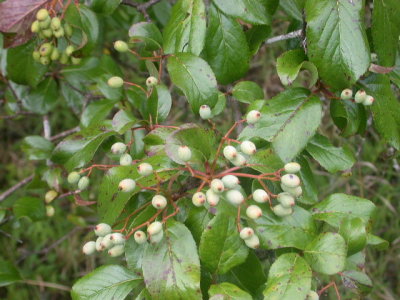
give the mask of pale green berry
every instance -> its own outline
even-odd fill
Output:
[[[255,201],[259,203],[264,203],[270,201],[270,198],[268,194],[265,190],[261,189],[257,189],[253,192],[252,196],[254,200]]]
[[[113,244],[115,245],[124,244],[126,241],[126,239],[124,235],[120,233],[116,232],[118,233],[112,233],[110,238]]]
[[[60,51],[57,48],[53,48],[53,50],[51,54],[50,59],[53,61],[55,61],[59,59],[61,54],[60,55]]]
[[[47,18],[41,21],[39,21],[39,25],[41,29],[48,29],[51,23],[51,19],[52,18],[48,17]]]
[[[285,172],[293,174],[294,173],[296,173],[300,171],[301,167],[299,163],[295,162],[291,162],[286,164],[285,163],[284,168]]]
[[[247,161],[245,157],[239,153],[238,153],[236,157],[231,161],[234,165],[240,167],[238,166],[243,166],[245,165]]]
[[[63,52],[61,55],[60,59],[60,63],[63,64],[68,64],[69,60],[70,57]]]
[[[146,83],[147,87],[153,87],[157,85],[158,83],[158,79],[156,78],[157,77],[151,76],[146,79]]]
[[[142,176],[147,176],[153,173],[153,168],[151,164],[147,163],[142,163],[137,167],[138,173]]]
[[[238,154],[238,153],[235,147],[229,145],[223,148],[223,154],[226,159],[231,160],[235,159]]]
[[[158,221],[156,221],[152,223],[148,226],[147,231],[150,236],[153,235],[154,235],[162,231],[162,223]]]
[[[73,65],[77,65],[81,63],[82,59],[83,58],[77,57],[73,57],[72,55],[71,60],[71,61]]]
[[[291,215],[293,213],[293,209],[291,208],[286,208],[284,207],[280,204],[277,205],[272,208],[272,209],[275,215],[279,216],[280,217],[285,217]]]
[[[206,195],[204,193],[200,192],[196,192],[192,197],[192,202],[196,207],[200,207],[204,205],[206,201]]]
[[[49,14],[47,10],[43,8],[39,10],[36,15],[36,19],[40,21],[42,21],[46,19],[48,16],[49,18]]]
[[[365,100],[367,96],[366,92],[363,90],[359,90],[355,95],[354,99],[356,103],[363,103]]]
[[[87,176],[82,176],[84,177],[81,177],[78,183],[78,189],[81,190],[85,190],[89,185],[90,180],[89,179]]]
[[[211,108],[207,105],[201,105],[199,110],[199,114],[202,119],[205,120],[210,119],[212,116]]]
[[[55,211],[54,207],[50,205],[46,205],[45,210],[46,208],[46,215],[49,217],[53,217],[55,213]]]
[[[75,47],[72,45],[70,45],[66,47],[65,50],[65,54],[69,56],[71,56],[74,51],[75,51]]]
[[[102,240],[100,244],[100,245],[102,248],[103,249],[108,249],[112,247],[113,245],[113,243],[111,239],[112,234],[111,233],[106,235],[105,235]]]
[[[260,112],[256,110],[253,110],[251,111],[247,114],[246,119],[247,123],[252,124],[256,124],[254,123],[258,122],[261,117],[261,113]]]
[[[123,86],[124,82],[122,78],[117,76],[116,76],[109,78],[107,84],[108,82],[108,86],[110,86],[112,88],[119,88]]]
[[[167,205],[167,200],[164,196],[160,195],[155,195],[152,199],[152,203],[153,207],[160,210],[165,208]]]
[[[156,234],[150,235],[150,242],[153,244],[159,243],[163,238],[164,234],[163,231],[161,231]]]
[[[352,98],[353,94],[352,90],[350,89],[345,89],[341,92],[341,96],[340,96],[342,100],[350,100]]]
[[[282,184],[286,185],[288,187],[292,188],[296,187],[300,185],[300,180],[298,176],[293,174],[286,174],[282,176],[281,179]]]
[[[81,177],[79,173],[75,171],[74,171],[70,173],[69,172],[67,179],[68,183],[73,184],[79,183],[78,182],[80,178]]]
[[[291,188],[286,186],[282,184],[281,183],[281,187],[284,192],[288,192],[289,193],[293,196],[297,198],[298,196],[299,198],[302,194],[302,187],[300,186],[294,187],[296,188]]]
[[[118,143],[114,143],[111,148],[111,151],[113,154],[120,155],[124,153],[126,151],[127,147],[124,143],[120,142],[116,142]]]
[[[374,97],[373,97],[369,95],[368,94],[363,102],[363,105],[368,106],[372,105],[373,104],[375,100]]]
[[[53,49],[53,46],[49,43],[46,43],[42,44],[39,50],[40,55],[42,56],[46,56],[50,55]]]
[[[210,206],[217,206],[220,200],[220,196],[211,189],[209,189],[208,191],[207,189],[206,196],[207,202],[208,202]]]
[[[73,33],[73,29],[69,24],[65,24],[64,27],[65,34],[69,37],[71,37]]]
[[[240,182],[238,178],[236,176],[232,175],[227,175],[223,177],[222,176],[222,181],[225,187],[229,189],[232,189],[238,186]]]
[[[33,59],[37,62],[39,62],[41,57],[40,52],[38,51],[33,51],[32,54]]]
[[[58,30],[53,30],[53,33],[56,38],[60,38],[64,36],[65,33],[63,28],[59,28]]]
[[[219,194],[223,192],[225,187],[224,188],[224,183],[219,179],[213,179],[210,184],[210,187],[213,192]]]
[[[85,243],[82,249],[82,252],[86,255],[92,255],[96,250],[96,242],[94,241],[90,241],[86,243]]]
[[[319,300],[319,296],[318,293],[317,293],[314,291],[310,290],[307,295],[305,300]]]
[[[45,202],[47,203],[51,203],[58,195],[58,193],[54,190],[49,190],[45,195]]]
[[[139,230],[134,233],[134,237],[135,241],[139,244],[142,244],[146,242],[147,238],[146,234],[142,231]]]
[[[53,31],[50,29],[45,29],[40,32],[43,34],[44,38],[51,38],[53,35]]]
[[[112,229],[111,226],[105,223],[100,223],[95,226],[94,231],[96,235],[102,237],[106,236],[106,235],[111,233]]]
[[[57,17],[55,17],[51,19],[51,27],[53,30],[57,30],[61,28],[61,20]]]
[[[255,220],[262,216],[262,212],[261,208],[256,205],[251,205],[247,207],[246,211],[246,215],[250,218]]]
[[[237,206],[238,205],[242,204],[244,201],[244,197],[240,191],[236,190],[230,190],[226,193],[226,197],[229,202]]]
[[[256,152],[256,147],[254,143],[250,141],[243,141],[240,145],[241,151],[245,154],[250,155],[254,155]]]
[[[240,232],[240,238],[244,240],[251,238],[254,234],[254,230],[252,228],[248,227],[244,227]]]
[[[258,236],[254,234],[255,235],[253,235],[249,238],[244,240],[246,245],[250,248],[255,249],[259,248],[260,244],[260,242]]]
[[[124,255],[124,245],[117,245],[113,246],[110,250],[109,248],[108,254],[112,257],[117,257],[122,255],[123,253]]]
[[[130,154],[127,153],[123,154],[120,158],[120,165],[125,166],[131,165],[132,163],[132,158]]]
[[[136,184],[135,180],[128,178],[126,179],[121,180],[118,186],[118,189],[123,192],[127,193],[131,192],[135,189],[136,185]]]
[[[289,208],[295,205],[295,201],[294,196],[287,192],[282,192],[284,193],[279,193],[277,197],[277,201],[285,208]]]
[[[40,21],[36,20],[31,24],[31,32],[36,33],[38,33],[40,31],[40,27],[39,22]]]
[[[40,60],[39,60],[42,65],[49,65],[50,63],[51,62],[49,57],[42,57],[44,56],[40,57]]]
[[[191,159],[192,155],[190,148],[187,146],[183,145],[178,148],[178,155],[179,159],[185,162],[189,161]]]
[[[127,52],[129,49],[129,47],[127,43],[123,41],[119,40],[114,42],[114,49],[119,52]]]
[[[99,251],[99,252],[104,250],[101,245],[101,243],[103,239],[104,238],[100,236],[100,238],[99,236],[96,240],[96,250]]]

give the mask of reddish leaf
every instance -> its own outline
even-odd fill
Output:
[[[384,74],[390,73],[396,67],[386,67],[378,65],[371,63],[369,70],[370,71],[375,73]]]
[[[86,201],[82,199],[79,195],[74,195],[75,200],[75,204],[79,206],[87,206],[92,205],[96,203],[96,201]]]

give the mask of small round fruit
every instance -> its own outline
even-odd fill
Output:
[[[285,164],[284,168],[285,172],[293,174],[294,173],[296,173],[300,171],[301,167],[299,163],[295,162],[291,162],[286,164]]]
[[[147,231],[150,236],[153,235],[154,235],[162,231],[162,223],[158,221],[156,221],[152,223],[148,226]]]
[[[129,47],[127,43],[123,41],[119,40],[114,42],[114,49],[119,52],[127,52],[129,49]]]
[[[40,31],[40,27],[39,22],[40,21],[36,20],[31,24],[31,32],[36,33],[38,33]]]
[[[291,215],[293,213],[293,209],[291,208],[286,208],[284,207],[280,204],[277,205],[272,208],[272,209],[275,215],[279,216],[280,217],[285,217]]]
[[[55,210],[53,206],[51,205],[46,205],[45,210],[46,208],[46,215],[49,217],[53,217],[55,213]]]
[[[110,250],[109,248],[108,254],[112,257],[117,257],[122,255],[123,253],[124,255],[124,245],[117,245],[113,246]]]
[[[210,184],[210,187],[212,191],[218,194],[222,193],[223,192],[225,187],[224,188],[224,183],[219,179],[213,179]]]
[[[69,172],[67,179],[68,183],[73,184],[79,183],[78,182],[80,178],[81,177],[79,173],[75,171],[74,171],[70,173]]]
[[[75,47],[72,45],[70,45],[65,48],[65,53],[69,56],[71,56],[74,51],[75,51]]]
[[[136,243],[141,244],[145,243],[147,239],[147,238],[146,234],[142,231],[139,230],[134,233],[134,238],[136,242]]]
[[[65,34],[69,37],[71,37],[73,33],[73,29],[69,24],[65,24],[64,27]]]
[[[54,190],[49,190],[45,195],[45,202],[47,203],[51,203],[58,195],[58,193]]]
[[[254,230],[252,228],[248,227],[244,227],[240,232],[240,238],[244,240],[251,238],[254,234]]]
[[[94,229],[95,235],[102,237],[106,236],[106,235],[111,233],[112,229],[111,226],[105,223],[99,223],[101,224],[97,224]]]
[[[53,33],[56,38],[60,38],[64,36],[65,32],[63,28],[59,28],[58,30],[53,30]]]
[[[222,181],[225,187],[229,189],[232,189],[238,186],[240,182],[238,178],[236,176],[232,175],[227,175],[223,177],[222,176]]]
[[[157,85],[158,83],[158,79],[156,78],[157,77],[151,76],[146,79],[146,83],[147,87],[153,87]]]
[[[49,57],[40,57],[40,60],[39,60],[42,65],[49,65],[51,61],[50,61]]]
[[[224,146],[223,153],[224,157],[229,160],[232,160],[236,158],[238,154],[238,153],[235,147],[229,145],[225,147]]]
[[[239,205],[243,203],[244,201],[244,197],[240,191],[236,190],[230,190],[226,193],[226,197],[229,202],[235,205]]]
[[[160,210],[165,208],[167,205],[167,200],[164,196],[160,195],[155,195],[152,199],[152,203],[153,207]]]
[[[300,186],[294,187],[296,188],[291,188],[286,186],[282,184],[281,183],[281,187],[284,192],[288,192],[289,193],[296,198],[301,196],[302,194],[302,187]]]
[[[113,154],[120,155],[124,153],[126,151],[127,147],[124,143],[120,142],[118,142],[114,143],[111,147],[111,151]]]
[[[46,56],[50,55],[53,49],[53,46],[49,43],[46,43],[42,44],[39,50],[40,55],[42,56]]]
[[[239,153],[238,153],[236,157],[231,161],[234,165],[240,167],[238,166],[243,166],[245,165],[247,161],[245,157]]]
[[[86,243],[85,243],[82,249],[82,252],[86,255],[93,255],[91,254],[95,253],[96,249],[96,242],[94,241],[90,241]]]
[[[372,105],[374,103],[375,99],[375,98],[369,95],[368,94],[363,102],[363,105],[368,106]]]
[[[350,89],[345,89],[341,92],[341,96],[340,96],[342,100],[350,100],[352,98],[353,94],[352,90]]]
[[[151,164],[147,163],[142,163],[137,167],[138,173],[142,176],[147,176],[153,173],[153,168]]]
[[[209,205],[213,207],[218,205],[218,204],[220,200],[220,196],[211,189],[209,189],[208,191],[207,189],[206,195],[207,203],[208,201]]]
[[[101,243],[103,239],[103,237],[99,237],[97,238],[95,244],[96,242],[96,250],[99,251],[99,252],[104,250],[101,245]]]
[[[262,216],[262,212],[261,208],[256,205],[250,205],[246,210],[246,215],[250,218],[255,220]]]
[[[109,77],[107,84],[108,82],[108,85],[112,88],[119,88],[123,86],[124,82],[122,78],[117,76],[115,76],[110,78]]]
[[[73,65],[77,65],[81,63],[82,59],[83,58],[77,57],[72,56],[71,59],[71,61]]]
[[[61,20],[57,17],[55,17],[51,19],[51,23],[50,25],[53,30],[59,30],[61,27]]]
[[[201,105],[199,110],[199,114],[202,119],[205,120],[210,119],[212,116],[211,108],[207,105]]]
[[[200,207],[204,205],[206,201],[206,195],[202,192],[196,192],[192,197],[192,202],[196,207]]]
[[[282,192],[284,193],[279,193],[277,197],[277,201],[285,208],[289,208],[295,205],[295,201],[294,196],[287,192]]]
[[[365,100],[367,96],[366,92],[363,90],[359,90],[355,95],[354,99],[356,103],[363,103]]]
[[[41,57],[40,52],[38,51],[33,51],[32,54],[33,59],[37,62],[39,62]]]
[[[185,162],[189,161],[191,159],[192,155],[192,153],[189,147],[184,145],[178,148],[178,155],[179,159]]]
[[[259,248],[260,244],[260,242],[258,236],[254,234],[254,235],[249,238],[244,240],[246,245],[250,248],[255,249]]]
[[[126,179],[124,179],[119,182],[118,189],[123,192],[127,193],[131,192],[135,189],[136,185],[136,184],[135,180],[128,178]]]
[[[60,63],[63,64],[68,64],[70,57],[63,52],[61,55],[60,59]]]
[[[131,165],[132,163],[132,158],[130,154],[127,153],[123,154],[120,158],[120,165],[125,166]]]
[[[254,143],[250,141],[243,141],[240,146],[241,150],[244,154],[250,155],[254,155],[256,152],[256,147]]]
[[[110,233],[106,235],[105,235],[102,240],[100,244],[100,245],[102,248],[103,249],[108,249],[112,247],[113,245],[113,241],[111,239],[112,234]]]
[[[314,291],[310,290],[306,296],[306,299],[304,300],[319,300],[319,296],[318,293],[317,293]]]
[[[46,19],[48,16],[49,18],[49,14],[47,9],[42,8],[42,9],[39,10],[36,15],[36,19],[40,21],[42,21]]]
[[[254,123],[258,122],[261,117],[261,113],[260,112],[256,110],[253,110],[251,111],[247,114],[246,119],[247,123],[252,124],[256,124]]]
[[[156,234],[150,236],[150,242],[153,244],[159,243],[163,238],[164,234],[163,231],[161,231]]]
[[[59,59],[61,54],[60,55],[60,51],[56,48],[53,48],[52,52],[50,56],[50,59],[53,61],[55,61]]]
[[[266,191],[262,189],[257,189],[253,192],[252,196],[254,200],[255,201],[259,203],[264,203],[270,201],[270,197]]]
[[[300,185],[300,180],[298,176],[293,174],[286,174],[282,176],[281,179],[282,184],[283,184],[288,187],[293,188],[294,188]]]
[[[47,29],[52,30],[49,28],[51,23],[51,19],[52,18],[48,17],[47,18],[41,21],[39,21],[39,25],[41,29]]]
[[[90,180],[89,179],[87,176],[83,176],[83,178],[82,176],[78,182],[78,189],[81,190],[85,190],[89,185]]]
[[[51,38],[53,35],[53,31],[50,29],[45,29],[40,32],[43,34],[44,38]]]
[[[112,233],[110,238],[113,244],[115,245],[124,244],[126,241],[126,239],[124,235],[120,233]]]

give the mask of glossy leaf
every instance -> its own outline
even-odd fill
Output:
[[[367,235],[365,225],[361,218],[352,218],[350,217],[343,220],[340,226],[339,232],[345,240],[348,250],[348,255],[354,254],[362,250],[365,246],[367,242]]]
[[[115,102],[111,101],[107,99],[102,100],[90,103],[85,109],[82,114],[81,119],[81,123],[83,127],[89,127],[93,126],[100,125],[108,115],[113,107],[114,107]]]
[[[228,15],[239,18],[243,20],[252,24],[266,24],[270,23],[270,17],[268,14],[264,1],[260,0],[233,0],[229,1],[221,0],[213,0],[216,6],[223,12]]]
[[[118,7],[122,1],[123,0],[94,0],[91,5],[91,9],[97,13],[108,15],[113,13],[116,8],[118,8]]]
[[[121,134],[125,133],[129,128],[133,127],[133,125],[137,123],[137,121],[130,111],[124,110],[119,110],[114,116],[112,120],[112,125],[114,130]]]
[[[388,248],[389,246],[389,242],[377,236],[376,236],[369,233],[367,235],[367,244],[370,245],[379,250],[384,250]]]
[[[310,167],[308,160],[304,157],[301,157],[297,160],[299,164],[300,162],[301,168],[299,174],[300,180],[301,178],[302,196],[297,200],[300,202],[308,205],[312,205],[318,202],[318,190],[316,181],[312,170]]]
[[[40,114],[45,114],[49,112],[57,103],[58,95],[59,97],[58,86],[53,78],[47,78],[40,83],[37,87],[30,91],[30,93],[23,99],[23,104],[26,109],[32,112]]]
[[[232,94],[234,98],[241,102],[246,103],[251,103],[255,100],[265,99],[264,98],[264,92],[260,86],[256,83],[251,81],[241,81],[234,86],[232,90]]]
[[[27,155],[30,160],[41,160],[50,158],[52,150],[53,150],[54,146],[50,141],[40,136],[28,136],[24,138],[24,142],[22,146],[22,148]]]
[[[134,42],[138,40],[144,42],[147,50],[156,50],[161,48],[162,42],[162,36],[160,31],[154,23],[148,22],[140,22],[131,26],[129,30],[129,35]]]
[[[217,296],[215,295],[226,297],[229,299],[242,300],[251,300],[253,299],[250,295],[233,284],[226,282],[222,282],[224,283],[216,284],[211,286],[208,293],[210,297]]]
[[[153,92],[147,103],[150,116],[151,116],[152,123],[157,124],[163,122],[167,118],[172,106],[172,100],[171,95],[168,89],[165,85],[157,85],[153,91]]]
[[[20,274],[18,270],[11,262],[7,261],[2,258],[0,258],[0,287],[6,286],[13,283],[20,281],[22,279]]]
[[[330,113],[333,120],[335,124],[341,131],[341,136],[348,137],[364,131],[366,127],[367,119],[366,111],[363,105],[360,105],[351,101],[331,101],[330,106]]]
[[[45,217],[45,210],[44,203],[43,199],[26,196],[26,197],[19,198],[14,204],[13,209],[14,214],[17,218],[26,217],[32,220],[33,221],[37,221]]]

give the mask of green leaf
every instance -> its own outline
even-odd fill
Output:
[[[10,262],[5,260],[2,258],[0,258],[0,287],[6,286],[13,283],[21,280],[22,279],[20,274],[16,267]]]
[[[302,196],[297,200],[300,202],[308,205],[312,205],[318,202],[318,190],[317,185],[315,181],[313,172],[310,167],[308,160],[304,157],[302,156],[298,159],[298,163],[300,163],[301,167],[299,174],[301,181],[303,191]]]
[[[227,282],[223,282],[223,283],[211,285],[211,286],[208,292],[210,297],[217,296],[215,295],[221,296],[221,295],[228,298],[226,299],[245,300],[252,300],[253,298],[246,292],[242,290],[233,284]]]
[[[123,0],[93,0],[91,4],[91,9],[97,13],[102,14],[109,15],[113,13],[116,8],[118,8],[118,7],[122,1]]]
[[[237,231],[235,218],[219,212],[208,224],[201,237],[201,240],[199,248],[199,252],[202,263],[211,273],[224,274],[234,267],[244,262],[248,254],[248,248],[240,237]]]
[[[114,116],[112,122],[113,129],[120,134],[123,134],[137,123],[137,121],[130,111],[124,110],[119,110]]]
[[[206,35],[206,17],[205,8],[203,0],[179,0],[173,7],[171,17],[164,30],[164,52],[169,54],[183,52],[188,52],[198,56],[203,49]]]
[[[204,53],[205,58],[213,70],[218,81],[223,84],[227,84],[239,79],[245,75],[249,67],[249,59],[250,57],[245,34],[244,33],[241,25],[234,19],[225,15],[212,4],[209,14],[209,25],[207,31],[207,35]]]
[[[50,158],[52,150],[53,150],[54,146],[50,141],[40,136],[28,136],[23,139],[25,140],[24,141],[22,147],[23,151],[28,155],[28,159],[31,160],[42,160]]]
[[[241,102],[246,103],[251,103],[255,100],[265,99],[264,98],[264,92],[260,86],[256,83],[251,81],[241,81],[234,86],[232,90],[232,94],[234,98]]]
[[[307,27],[306,35],[307,37],[307,54],[310,60],[317,67],[320,77],[331,87],[337,89],[342,89],[350,86],[355,82],[368,70],[370,63],[370,54],[364,26],[364,1],[360,0],[310,0],[306,2],[305,8]]]
[[[168,88],[164,85],[157,85],[153,91],[152,94],[148,100],[147,104],[149,113],[152,119],[152,123],[157,124],[165,121],[168,116],[171,109],[172,104],[172,100],[171,95]]]
[[[271,26],[267,25],[256,25],[251,28],[245,32],[248,46],[249,46],[250,53],[251,55],[255,55],[266,39],[270,36],[271,32]]]
[[[82,114],[81,119],[81,125],[84,127],[88,127],[100,125],[108,115],[115,104],[116,103],[107,99],[103,99],[95,102],[90,103],[85,109]]]
[[[400,20],[398,17],[400,13],[400,7],[397,0],[374,0],[372,14],[372,27],[371,27],[374,50],[378,57],[379,65],[390,67],[395,64],[396,57],[396,53],[398,49],[400,30]]]
[[[315,96],[310,95],[309,91],[301,88],[296,88],[284,91],[270,100],[266,101],[265,105],[261,110],[262,115],[260,120],[256,124],[248,126],[244,129],[240,135],[240,139],[247,139],[257,137],[264,139],[272,143],[274,150],[284,162],[289,162],[305,147],[308,141],[313,136],[321,121],[322,114],[321,101]]]
[[[340,226],[339,232],[346,242],[348,250],[347,254],[348,256],[356,253],[362,250],[365,246],[367,242],[367,236],[364,221],[360,218],[350,218],[350,217],[343,220]]]
[[[357,288],[367,293],[369,293],[373,286],[373,284],[370,278],[365,273],[358,271],[352,270],[348,270],[350,271],[344,271],[342,277],[343,285],[347,288]]]
[[[197,244],[201,243],[200,242],[201,236],[207,225],[210,221],[212,216],[207,209],[205,209],[202,207],[197,207],[193,206],[190,210],[187,218],[185,221],[185,225],[188,227],[192,234]]]
[[[295,80],[298,76],[301,69],[307,69],[311,73],[311,77],[309,86],[312,87],[317,82],[318,78],[318,71],[313,63],[308,61],[303,49],[294,49],[286,52],[279,56],[277,60],[277,69],[278,75],[283,85],[292,85]]]
[[[354,135],[358,133],[362,133],[365,129],[367,121],[367,117],[366,112],[364,106],[351,101],[344,101],[341,100],[337,101],[330,101],[330,113],[333,120],[335,124],[341,131],[341,136],[348,137]]]
[[[142,22],[134,24],[130,27],[129,31],[129,35],[133,41],[137,42],[137,40],[145,42],[146,49],[150,51],[157,50],[161,48],[162,40],[162,36],[160,31],[154,23],[148,22]]]
[[[323,167],[331,173],[334,173],[338,171],[342,171],[350,169],[353,165],[355,161],[355,158],[351,150],[346,147],[335,147],[332,145],[327,137],[316,134],[309,142],[305,150]]]
[[[264,299],[277,300],[282,300],[305,299],[305,298],[311,287],[311,279],[312,273],[310,267],[304,259],[297,254],[293,253],[288,253],[280,256],[278,258],[272,265],[269,271],[268,280],[263,293],[264,295]]]
[[[14,204],[13,209],[13,211],[16,217],[19,218],[23,217],[27,217],[33,221],[37,221],[45,217],[45,210],[44,203],[43,199],[26,196],[26,197],[19,198]]]
[[[52,110],[56,104],[59,95],[58,90],[57,84],[53,78],[47,78],[40,83],[37,87],[31,90],[27,97],[23,98],[22,101],[25,108],[30,111],[40,114],[45,114]]]
[[[218,115],[223,112],[226,106],[226,97],[224,93],[220,92],[218,92],[218,99],[216,104],[212,110],[212,116],[214,117]]]
[[[226,14],[233,17],[239,18],[243,20],[252,24],[270,24],[270,18],[263,0],[233,0],[229,1],[221,0],[212,0],[218,8]]]
[[[145,252],[142,263],[143,273],[147,288],[153,300],[202,299],[200,288],[200,262],[197,253],[197,247],[189,230],[183,224],[173,221],[171,221],[166,224],[165,236],[162,241],[156,244],[149,244]]]
[[[189,102],[194,113],[198,114],[201,105],[207,105],[212,108],[216,104],[218,99],[217,84],[214,74],[209,65],[205,61],[198,57],[188,53],[180,53],[168,58],[168,63],[167,67],[171,77],[172,82],[176,85],[183,91]]]
[[[345,265],[346,259],[346,245],[345,241],[342,236],[336,233],[327,232],[321,234],[313,241],[308,245],[304,251],[304,258],[310,265],[314,271],[324,274],[331,275],[335,274],[343,270]]]
[[[280,158],[278,156],[274,151],[273,149],[269,148],[267,149],[262,149],[257,151],[256,154],[252,155],[249,160],[249,164],[251,164],[251,168],[260,172],[265,173],[269,173],[274,172],[279,169],[283,167],[284,165]]]
[[[123,299],[137,286],[142,282],[142,278],[135,273],[119,265],[107,265],[98,268],[81,278],[73,285],[71,295],[73,300],[104,300]]]
[[[386,250],[389,246],[389,242],[379,237],[369,233],[367,235],[367,244],[370,245],[379,250]]]
[[[142,244],[138,244],[133,238],[130,239],[128,239],[125,243],[125,255],[127,263],[128,269],[141,272],[142,260],[143,254],[146,248],[146,243]]]
[[[305,1],[306,0],[280,0],[280,7],[290,16],[295,19],[299,21],[303,21],[302,11],[304,7]]]

